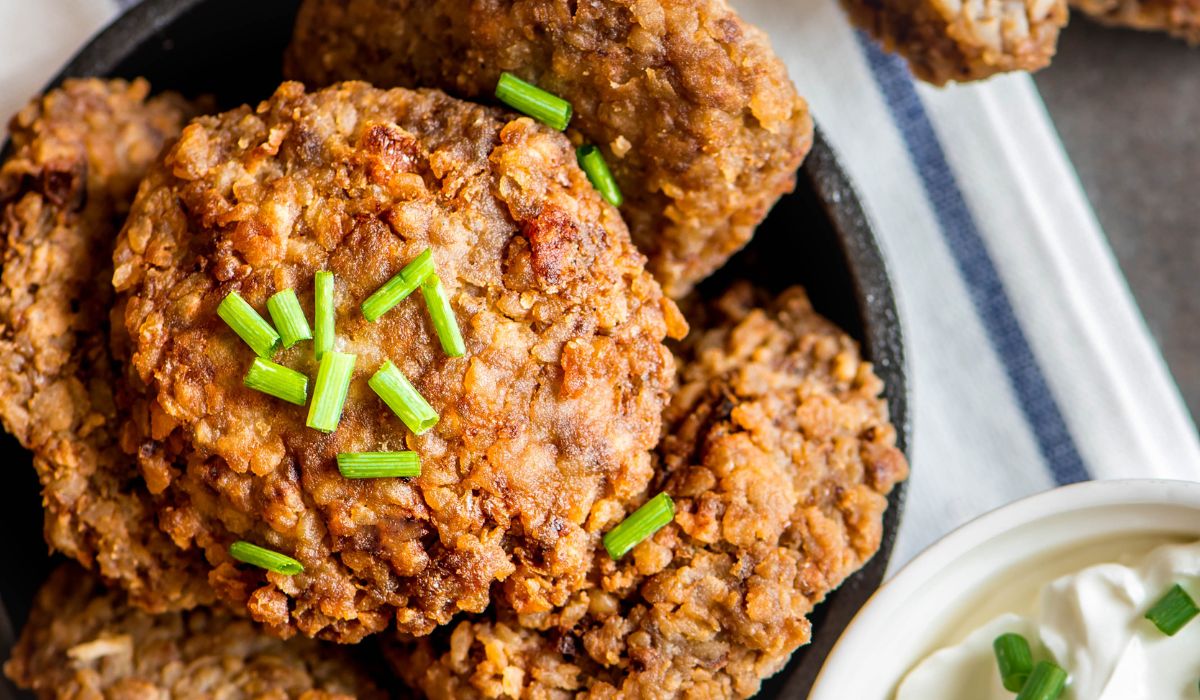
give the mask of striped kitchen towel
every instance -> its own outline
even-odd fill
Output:
[[[1088,479],[1144,476],[1200,479],[1200,446],[1194,425],[1132,299],[1030,78],[1010,75],[979,85],[935,89],[914,83],[905,66],[848,26],[834,0],[733,0],[747,19],[765,28],[863,196],[896,282],[908,348],[913,404],[913,477],[892,569],[962,522],[1017,498],[1061,484]],[[97,29],[133,0],[0,1],[0,109],[10,115]]]
[[[941,89],[915,84],[905,65],[846,24],[835,0],[747,0],[736,4],[749,20],[765,28],[860,191],[891,268],[907,340],[914,430],[910,490],[891,572],[945,533],[979,514],[1035,492],[1086,479],[1142,477],[1200,479],[1200,441],[1178,391],[1143,321],[1030,77],[1009,75],[978,84]]]

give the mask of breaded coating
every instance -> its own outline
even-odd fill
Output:
[[[841,0],[853,22],[883,44],[886,50],[898,53],[906,59],[914,75],[935,85],[984,79],[996,74],[1013,71],[1036,71],[1048,65],[1056,50],[1058,34],[1068,21],[1067,0],[983,0],[979,2],[965,2],[961,0]]]
[[[813,311],[803,291],[794,287],[773,301],[743,283],[730,291],[710,309],[716,326],[692,338],[683,351],[681,384],[665,416],[659,480],[654,489],[673,495],[676,519],[617,563],[602,554],[595,559],[591,587],[576,594],[568,605],[544,615],[518,615],[501,609],[492,617],[463,620],[449,632],[388,649],[397,673],[432,699],[518,697],[547,698],[590,697],[747,697],[758,691],[762,680],[783,668],[792,652],[811,638],[807,613],[879,548],[887,493],[908,473],[881,395],[884,388],[851,339]]]
[[[122,592],[106,589],[98,578],[69,564],[56,570],[38,594],[32,614],[3,670],[12,680],[46,700],[194,698],[331,700],[346,698],[386,698],[365,669],[352,659],[352,649],[332,647],[303,637],[284,642],[261,632],[248,621],[221,610],[201,607],[188,611],[153,615],[133,607]]]
[[[381,86],[436,87],[467,99],[491,98],[501,71],[509,71],[573,103],[574,115],[569,131],[573,142],[598,144],[626,199],[621,209],[636,244],[649,258],[648,266],[669,296],[678,298],[740,250],[780,196],[792,190],[796,171],[811,144],[812,124],[808,110],[761,31],[743,22],[724,0],[450,0],[431,4],[404,0],[308,0],[302,5],[284,71],[288,76],[318,86],[345,79],[364,79]]]
[[[582,583],[601,532],[621,519],[652,477],[651,456],[675,367],[663,337],[686,333],[686,322],[647,272],[616,209],[603,202],[577,166],[565,137],[524,117],[450,98],[439,91],[380,90],[354,81],[308,94],[299,83],[287,83],[256,109],[244,108],[194,121],[145,181],[117,246],[114,283],[128,303],[125,322],[132,338],[134,373],[145,386],[146,410],[138,455],[152,488],[172,504],[163,521],[175,539],[205,548],[218,593],[276,631],[353,642],[394,622],[406,634],[426,634],[461,611],[480,612],[489,604],[491,590],[517,610],[536,613],[563,604]],[[306,311],[313,308],[313,275],[323,269],[336,276],[336,350],[358,355],[340,427],[330,435],[305,427],[307,411],[242,385],[254,354],[216,314],[218,304],[234,290],[261,312],[274,292],[294,287]],[[364,319],[358,304],[428,247],[467,343],[465,357],[446,357],[418,292],[373,324]],[[436,428],[412,435],[366,384],[385,359],[394,362],[441,416]],[[421,477],[352,480],[340,476],[335,459],[340,452],[413,449],[421,456]],[[291,577],[233,563],[226,548],[242,539],[297,558],[306,571]],[[301,343],[275,356],[281,364],[316,377],[312,343]]]
[[[1200,45],[1200,4],[1194,0],[1071,0],[1072,7],[1105,24],[1128,27],[1141,30],[1164,31],[1193,45]]]
[[[72,80],[31,103],[10,122],[12,153],[0,169],[0,247],[4,259],[0,282],[0,418],[7,429],[30,451],[43,488],[46,539],[51,546],[128,588],[133,601],[152,610],[186,607],[212,599],[196,557],[181,553],[155,525],[155,505],[138,476],[136,462],[120,450],[120,427],[128,414],[118,390],[108,330],[114,299],[111,283],[111,254],[116,234],[134,196],[138,183],[167,140],[176,137],[193,108],[175,95],[150,98],[146,81]]]

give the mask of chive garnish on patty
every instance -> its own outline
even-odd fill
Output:
[[[667,493],[663,492],[652,498],[636,510],[603,537],[603,545],[614,560],[619,559],[639,543],[648,538],[673,520],[675,512],[673,501]]]
[[[420,456],[414,451],[398,451],[396,452],[375,452],[343,453],[337,454],[337,464],[341,475],[347,478],[360,479],[398,477],[415,477],[421,474]]]
[[[267,360],[256,357],[244,378],[244,386],[291,403],[303,406],[307,399],[308,377],[299,372]]]
[[[312,332],[295,292],[293,289],[286,289],[275,294],[268,299],[267,305],[270,316],[281,337],[284,347],[289,348],[299,341],[312,339]]]
[[[623,202],[623,196],[611,172],[603,155],[597,147],[589,143],[578,148],[576,152],[578,163],[594,187],[605,200],[615,206],[620,207]]]
[[[336,430],[342,414],[356,359],[355,355],[330,350],[324,353],[320,361],[317,377],[307,419],[307,426],[327,433]]]
[[[369,321],[374,322],[417,289],[434,271],[431,249],[427,248],[403,268],[362,303],[361,308],[364,317]]]
[[[245,541],[238,541],[229,546],[229,553],[234,559],[257,567],[287,575],[295,575],[303,572],[304,568],[300,562],[290,557]]]
[[[278,348],[280,343],[280,335],[258,312],[235,291],[231,291],[218,306],[217,313],[230,327],[259,357],[270,358]]]
[[[421,435],[438,423],[439,418],[437,413],[393,363],[389,360],[383,363],[367,383],[375,392],[414,434]]]
[[[565,130],[570,121],[573,109],[569,102],[507,72],[503,72],[498,81],[495,93],[497,98],[514,109],[560,131]]]
[[[328,271],[320,271],[315,274],[314,285],[314,321],[315,325],[314,340],[314,357],[319,360],[328,352],[332,350],[335,336],[334,301],[335,284],[333,273]]]
[[[444,287],[439,276],[435,273],[430,275],[421,285],[422,293],[436,333],[444,352],[451,357],[462,357],[465,353],[465,344],[457,321]]]

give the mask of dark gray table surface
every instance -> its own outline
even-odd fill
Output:
[[[1076,15],[1062,36],[1054,63],[1034,78],[1136,298],[1195,419],[1200,419],[1200,49],[1162,35],[1106,28]]]

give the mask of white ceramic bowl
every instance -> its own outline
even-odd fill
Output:
[[[1005,506],[973,521],[943,538],[908,564],[867,602],[835,645],[813,687],[809,700],[892,700],[899,681],[920,660],[938,648],[962,639],[972,630],[1010,608],[1015,601],[1028,600],[1044,584],[1058,576],[1130,553],[1138,554],[1165,542],[1200,540],[1200,483],[1157,480],[1093,481],[1055,489]]]

